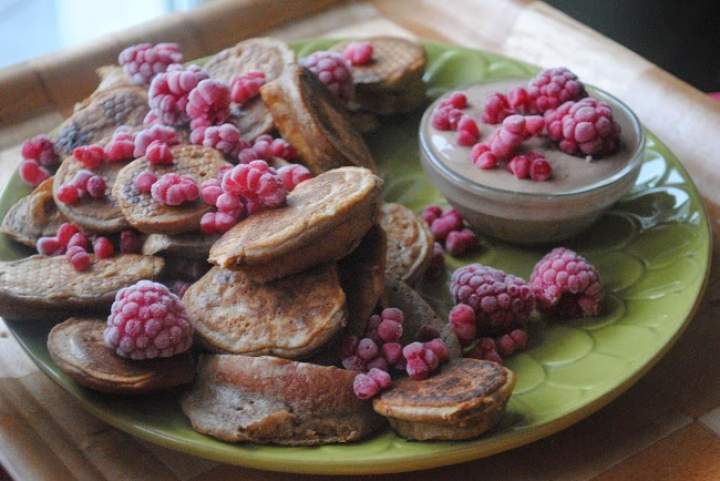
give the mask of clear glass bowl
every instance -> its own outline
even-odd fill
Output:
[[[635,145],[628,145],[628,161],[621,169],[606,177],[573,190],[554,193],[519,192],[497,188],[476,182],[450,169],[432,147],[426,134],[433,109],[442,97],[428,107],[421,120],[419,138],[422,167],[432,183],[478,232],[517,244],[533,244],[554,242],[573,236],[588,227],[605,211],[631,189],[637,178],[642,163],[645,137],[638,119],[629,107],[611,94],[596,88],[587,87],[591,95],[610,104],[616,117],[620,115],[626,116],[632,131],[628,137],[635,141]]]

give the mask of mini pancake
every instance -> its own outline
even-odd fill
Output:
[[[181,402],[182,408],[196,431],[230,442],[246,442],[300,446],[308,446],[355,441],[366,437],[383,425],[385,421],[373,411],[369,402],[359,400],[354,394],[352,386],[356,373],[352,371],[271,357],[250,357],[238,355],[205,355],[200,362],[197,380]]]
[[[279,40],[270,38],[252,38],[241,42],[233,47],[224,50],[211,57],[204,66],[212,78],[223,81],[229,84],[234,77],[253,71],[259,71],[265,74],[267,83],[281,75],[286,66],[295,62],[295,56],[285,43]],[[274,126],[272,117],[261,98],[256,98],[249,101],[240,108],[232,108],[229,122],[234,124],[240,130],[243,140],[250,141],[263,134],[271,132]]]
[[[425,49],[420,44],[403,38],[387,36],[380,36],[363,39],[373,45],[373,59],[365,65],[351,65],[355,90],[354,101],[360,108],[383,115],[411,111],[418,107],[425,98],[425,87],[422,78],[427,61]],[[342,52],[351,41],[344,41],[333,46],[332,50]]]
[[[340,259],[352,251],[366,233],[377,221],[382,180],[367,169],[355,167],[344,167],[327,172],[299,184],[287,197],[287,207],[267,210],[249,217],[225,233],[211,248],[209,261],[222,267],[242,269],[251,278],[259,282],[265,282],[305,270],[313,266]]]
[[[14,261],[0,262],[0,316],[14,320],[59,320],[74,314],[101,312],[108,310],[118,290],[131,285],[143,279],[154,279],[158,277],[165,263],[160,257],[126,254],[110,258],[98,260],[91,256],[92,260],[90,268],[83,272],[76,271],[64,256],[49,257],[37,255]]]
[[[98,391],[115,394],[141,394],[168,389],[191,382],[194,378],[195,370],[191,354],[188,352],[171,357],[139,361],[134,361],[117,356],[104,343],[103,334],[106,324],[102,319],[78,318],[71,318],[53,327],[48,336],[47,347],[51,357],[61,370],[82,386]]]
[[[271,113],[276,126],[284,138],[297,150],[299,158],[315,174],[345,165],[354,165],[377,171],[374,159],[362,137],[354,127],[346,109],[310,71],[294,64],[287,68],[281,76],[261,87],[261,95]]]
[[[441,319],[430,305],[417,291],[401,280],[385,276],[385,289],[382,301],[382,307],[396,307],[402,310],[404,314],[403,334],[400,342],[404,345],[417,340],[422,333],[421,328],[427,326],[437,331],[448,347],[450,359],[462,357],[462,349],[456,336],[446,320]]]
[[[199,199],[179,206],[167,206],[154,200],[151,195],[137,192],[134,186],[134,179],[145,170],[153,172],[158,178],[167,173],[174,173],[191,175],[199,185],[205,180],[215,178],[223,167],[231,165],[224,161],[223,155],[217,150],[197,145],[181,144],[170,148],[175,160],[172,165],[151,165],[145,157],[138,158],[126,165],[118,174],[113,189],[113,194],[129,224],[144,233],[178,234],[188,232],[199,232],[201,216],[212,208]]]
[[[117,127],[124,125],[131,127],[141,127],[145,116],[149,110],[148,103],[147,89],[136,86],[122,86],[93,94],[90,98],[80,104],[73,114],[60,125],[53,139],[58,150],[61,155],[70,155],[75,147],[95,143],[103,144],[109,140]]]
[[[35,248],[37,239],[43,236],[54,236],[58,228],[65,220],[58,210],[52,195],[53,178],[51,177],[41,183],[28,195],[18,200],[8,211],[3,219],[0,231],[17,242]]]
[[[434,240],[432,234],[424,221],[408,208],[400,204],[394,203],[384,203],[381,209],[380,224],[387,234],[388,243],[386,269],[388,274],[404,281],[411,285],[415,285],[420,281],[431,262],[432,258]]]
[[[458,440],[476,437],[494,427],[501,418],[516,381],[515,373],[497,363],[468,358],[454,360],[443,366],[439,372],[424,380],[415,380],[408,378],[396,380],[391,388],[373,401],[374,410],[388,419],[392,428],[401,436],[414,440]]]
[[[339,262],[339,269],[341,284],[346,294],[349,318],[346,334],[362,337],[365,331],[367,321],[374,311],[384,292],[386,252],[387,243],[385,233],[382,227],[375,225],[365,236],[358,247],[351,253]]]
[[[95,199],[86,194],[74,204],[66,204],[58,200],[59,189],[65,184],[70,182],[78,171],[87,169],[73,156],[68,156],[63,161],[56,173],[53,188],[53,193],[57,207],[64,217],[86,230],[99,233],[108,234],[115,233],[128,228],[129,224],[119,206],[116,194],[112,190],[119,172],[126,166],[121,162],[103,162],[101,166],[92,170],[93,173],[102,176],[106,183],[106,192],[104,197],[100,199]]]
[[[310,270],[269,283],[259,284],[252,281],[242,272],[214,267],[200,280],[188,288],[182,299],[190,320],[204,344],[213,351],[255,356],[264,355],[276,355],[284,358],[299,359],[307,357],[325,345],[347,322],[345,295],[340,286],[336,265],[326,264]]]
[[[205,235],[201,233],[187,233],[174,235],[158,234],[151,234],[147,236],[143,244],[142,251],[143,255],[156,255],[182,257],[192,259],[206,260],[211,246],[219,237],[211,235]]]
[[[94,96],[101,92],[110,90],[121,87],[131,87],[134,85],[121,66],[117,65],[107,65],[97,68],[96,72],[101,81],[93,93]],[[92,100],[92,96],[88,98]]]

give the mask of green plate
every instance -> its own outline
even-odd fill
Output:
[[[48,326],[18,322],[9,324],[12,332],[38,366],[94,414],[118,428],[157,444],[213,460],[275,471],[333,474],[383,473],[415,470],[472,460],[523,445],[563,429],[594,412],[628,389],[667,351],[686,326],[700,298],[708,274],[711,242],[708,221],[694,184],[678,160],[654,135],[648,133],[645,161],[634,190],[586,232],[568,243],[598,266],[608,292],[601,317],[549,325],[533,324],[531,349],[510,359],[507,365],[518,373],[518,383],[500,427],[479,439],[465,442],[407,442],[387,430],[362,443],[306,448],[227,444],[193,431],[176,402],[177,393],[131,399],[103,395],[78,387],[50,361],[45,345]],[[440,196],[423,175],[418,161],[417,130],[420,113],[385,120],[381,130],[367,138],[385,178],[385,199],[401,202],[416,210],[431,202],[443,202]],[[431,96],[473,82],[532,76],[535,67],[486,52],[427,43],[429,61],[425,77]],[[483,248],[473,258],[449,259],[451,269],[475,260],[527,278],[533,265],[547,249],[520,248],[483,238]],[[28,190],[14,176],[0,199],[0,214]],[[423,288],[430,300],[443,310],[447,305],[445,280]],[[0,242],[0,256],[8,260],[28,253],[3,238]],[[321,40],[296,44],[299,54],[326,47],[333,41]]]

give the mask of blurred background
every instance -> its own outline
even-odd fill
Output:
[[[631,49],[703,91],[720,91],[720,0],[545,0],[551,5]],[[206,0],[0,0],[0,68],[66,47],[76,46],[100,38],[104,35],[177,10],[189,10]]]

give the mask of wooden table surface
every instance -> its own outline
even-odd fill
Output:
[[[28,136],[53,128],[73,104],[94,88],[93,67],[112,62],[122,46],[142,40],[179,41],[188,57],[205,55],[250,36],[267,33],[287,40],[327,35],[342,36],[384,34],[416,36],[491,50],[544,66],[566,65],[585,79],[619,96],[635,110],[644,124],[660,136],[687,166],[705,198],[715,234],[720,233],[720,135],[720,104],[641,57],[540,2],[512,0],[377,0],[360,2],[256,0],[216,1],[187,13],[180,13],[106,38],[90,46],[42,58],[0,72],[0,181],[3,185],[19,161],[19,143]],[[712,273],[706,296],[689,328],[669,354],[635,386],[610,405],[571,428],[533,444],[483,460],[424,472],[376,477],[400,480],[654,480],[720,480],[720,366],[716,354],[720,345],[720,248],[714,248]],[[0,461],[16,480],[195,480],[306,480],[314,477],[268,473],[208,462],[147,444],[108,426],[84,412],[74,400],[38,371],[0,324]]]

